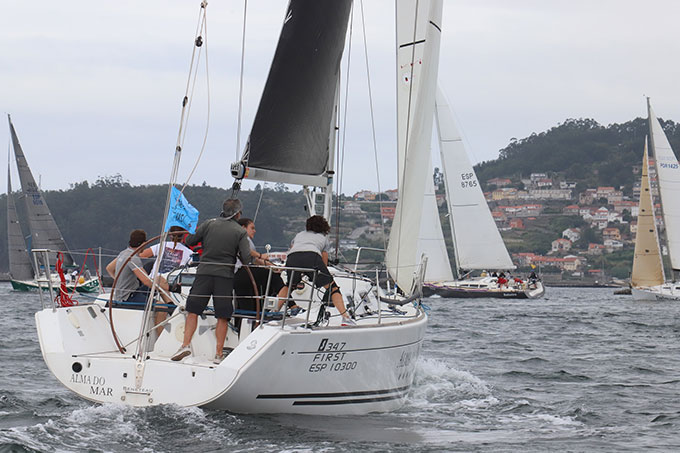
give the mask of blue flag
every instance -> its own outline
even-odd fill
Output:
[[[178,226],[182,227],[191,233],[195,233],[199,215],[198,210],[192,206],[180,191],[180,190],[172,186],[171,195],[170,207],[164,231],[169,231],[170,227],[174,226]]]

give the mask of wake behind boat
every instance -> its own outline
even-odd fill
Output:
[[[224,360],[215,364],[216,320],[209,311],[198,319],[198,326],[190,345],[191,355],[175,362],[170,359],[182,344],[186,322],[185,301],[196,270],[192,268],[177,269],[166,275],[169,282],[178,284],[182,292],[169,294],[174,305],[156,303],[154,290],[138,311],[110,298],[72,307],[56,306],[52,297],[35,316],[44,361],[61,383],[82,397],[97,402],[144,406],[167,404],[205,407],[247,413],[359,414],[400,408],[413,383],[415,367],[425,333],[428,317],[420,301],[427,258],[419,255],[416,242],[421,220],[423,188],[429,176],[425,157],[429,153],[441,30],[442,1],[397,1],[398,128],[401,138],[397,152],[400,172],[399,198],[385,263],[391,282],[383,289],[379,269],[369,278],[335,266],[330,269],[353,321],[344,320],[336,307],[327,304],[326,291],[314,288],[318,271],[300,268],[269,268],[267,295],[272,272],[283,271],[290,277],[288,295],[305,312],[277,311],[277,297],[257,296],[255,313],[236,312],[229,326]],[[351,6],[351,1],[317,2],[294,0],[290,1],[275,55],[243,157],[232,168],[236,192],[243,178],[303,185],[310,213],[330,217],[334,174],[334,145],[337,133],[340,65]],[[195,52],[202,52],[207,3],[202,2],[198,36],[194,38]],[[181,148],[178,141],[168,197],[175,186]],[[160,307],[172,312],[168,319],[155,326],[152,314]],[[291,284],[295,272],[312,272],[299,288]],[[184,101],[182,119],[188,112]]]

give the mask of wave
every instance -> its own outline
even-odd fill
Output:
[[[173,445],[173,449],[182,450],[190,449],[199,445],[207,450],[219,449],[237,443],[230,434],[229,425],[238,424],[236,417],[227,414],[216,419],[206,416],[205,412],[198,408],[186,408],[170,405],[158,406],[147,408],[136,408],[120,405],[109,404],[90,406],[73,410],[61,417],[54,417],[35,425],[10,428],[0,432],[0,445],[18,445],[26,451],[67,451],[90,450],[95,446],[104,451],[145,451],[149,452],[166,450],[168,445]]]
[[[412,389],[407,401],[407,406],[427,411],[443,411],[448,412],[453,409],[460,408],[476,409],[487,408],[494,405],[499,401],[492,395],[490,387],[481,379],[466,371],[457,370],[446,363],[437,359],[420,357],[416,365],[416,372]]]

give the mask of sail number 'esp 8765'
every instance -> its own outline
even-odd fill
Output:
[[[465,173],[461,173],[461,188],[477,187],[478,185],[474,172],[463,172]]]

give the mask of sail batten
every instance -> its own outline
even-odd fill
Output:
[[[244,161],[248,168],[247,178],[265,180],[268,176],[267,171],[287,174],[285,182],[305,184],[310,180],[304,177],[324,175],[328,169],[331,130],[335,97],[351,4],[351,0],[317,1],[290,0],[275,54],[250,134],[244,155]]]

